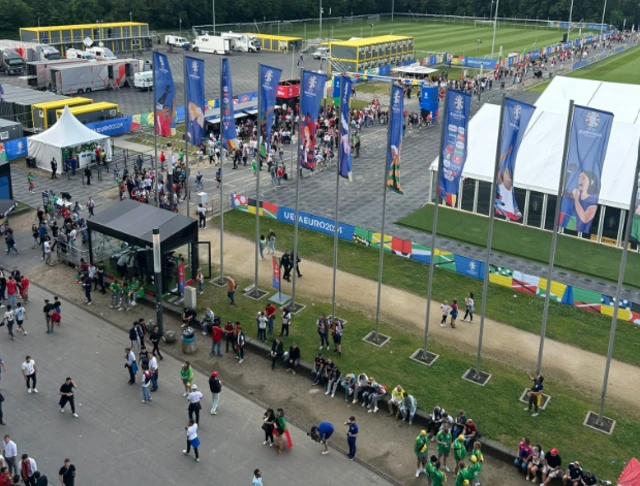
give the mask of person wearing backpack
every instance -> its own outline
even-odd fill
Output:
[[[143,400],[142,398],[142,403],[147,403],[152,401],[150,394],[149,388],[151,384],[151,378],[152,374],[148,369],[143,372],[143,377],[141,386],[142,390]]]

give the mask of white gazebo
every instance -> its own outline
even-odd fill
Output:
[[[55,124],[45,131],[28,139],[28,150],[29,156],[34,157],[38,168],[51,171],[51,161],[54,157],[58,163],[57,172],[63,172],[63,150],[94,143],[106,142],[110,137],[95,132],[84,125],[69,111],[69,107],[65,106],[63,113]],[[91,162],[91,151],[79,152],[77,159],[79,169]]]

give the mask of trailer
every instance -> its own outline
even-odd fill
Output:
[[[25,62],[53,60],[57,60],[61,58],[58,50],[52,46],[30,42],[17,41],[11,40],[0,40],[0,50],[12,49],[16,52],[23,58]]]
[[[261,44],[257,37],[253,35],[229,32],[230,33],[222,33],[220,37],[230,40],[230,47],[232,51],[255,53],[260,51],[261,47]]]
[[[106,102],[100,102],[71,108],[70,111],[81,123],[85,124],[112,119],[120,116],[119,105],[117,104]],[[65,109],[63,108],[56,110],[56,118],[59,119],[62,115]]]
[[[196,37],[193,44],[193,50],[196,52],[210,53],[220,55],[228,55],[230,52],[230,40],[218,36],[202,35]]]
[[[84,59],[59,59],[61,60],[49,61],[40,61],[27,63],[27,81],[29,86],[35,89],[46,90],[49,86],[51,78],[51,69],[56,66],[66,66],[87,63],[89,62]]]
[[[56,110],[63,108],[66,106],[72,107],[90,104],[94,103],[92,99],[79,97],[74,97],[61,100],[39,103],[32,105],[32,118],[33,128],[36,130],[46,130],[57,121]]]
[[[51,90],[57,93],[69,95],[109,89],[118,89],[126,85],[133,86],[135,73],[142,71],[145,64],[144,60],[134,59],[122,59],[113,61],[102,61],[77,65],[55,67],[51,68]]]

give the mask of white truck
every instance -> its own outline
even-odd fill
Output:
[[[79,64],[88,63],[87,59],[59,59],[61,60],[49,61],[42,61],[30,62],[26,64],[27,76],[28,85],[33,88],[42,90],[46,90],[51,82],[51,68]]]
[[[97,60],[95,56],[92,53],[77,49],[71,48],[67,49],[65,55],[67,59],[80,59],[85,60],[89,62],[96,62]]]
[[[210,53],[220,55],[227,55],[231,52],[229,39],[225,39],[218,36],[202,35],[196,37],[193,44],[193,50],[196,52]]]
[[[134,87],[141,90],[149,90],[153,89],[153,71],[145,71],[139,72],[134,74]]]
[[[170,46],[177,47],[183,47],[190,44],[188,40],[185,38],[180,36],[170,35],[165,35],[165,44]]]
[[[316,51],[313,54],[313,58],[318,60],[323,59],[329,59],[330,55],[329,49],[330,48],[322,46],[324,47],[318,47]]]
[[[228,33],[222,33],[221,36],[224,39],[229,39],[230,43],[230,49],[233,51],[254,53],[260,51],[261,47],[259,39],[255,36],[244,34],[230,32]]]
[[[117,60],[117,58],[113,52],[109,49],[105,47],[89,47],[85,52],[92,54],[99,61],[106,61]]]
[[[134,85],[135,73],[141,72],[145,64],[144,60],[134,59],[120,59],[113,61],[103,61],[65,66],[55,66],[51,68],[51,87],[57,94],[66,95],[72,95],[107,89],[119,89],[127,84]]]
[[[56,60],[61,58],[58,50],[50,45],[10,40],[0,40],[0,50],[5,51],[3,50],[11,49],[18,53],[23,58],[25,62],[39,61]]]

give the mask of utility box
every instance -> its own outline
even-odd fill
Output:
[[[208,193],[204,192],[198,192],[197,194],[196,192],[197,203],[198,205],[203,204],[201,205],[206,205],[208,201]]]
[[[186,286],[184,290],[184,307],[191,309],[196,309],[197,302],[196,293],[196,289],[191,286]]]

